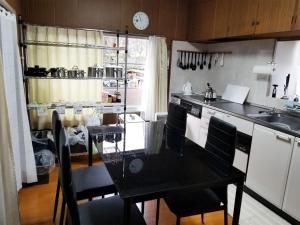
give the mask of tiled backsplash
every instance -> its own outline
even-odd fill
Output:
[[[252,71],[254,65],[263,65],[271,61],[273,53],[274,40],[269,39],[267,40],[261,40],[243,41],[222,43],[210,44],[196,44],[180,41],[174,41],[172,49],[171,75],[170,86],[170,93],[181,92],[183,84],[188,81],[192,82],[193,92],[204,92],[208,81],[216,91],[218,95],[222,95],[225,89],[227,84],[233,84],[250,87],[250,91],[247,98],[247,102],[271,107],[282,108],[284,102],[279,99],[273,99],[266,96],[269,95],[270,87],[269,76],[253,74]],[[211,71],[206,66],[203,70],[197,69],[196,71],[188,70],[183,70],[177,67],[178,49],[196,51],[230,51],[233,53],[224,56],[224,66],[220,67],[219,63],[215,66],[213,61]]]

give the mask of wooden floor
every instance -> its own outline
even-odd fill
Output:
[[[48,225],[52,224],[52,217],[55,194],[57,179],[58,170],[56,167],[50,175],[50,179],[48,184],[39,185],[35,185],[31,187],[24,188],[20,191],[19,196],[19,204],[21,221],[21,225]],[[175,216],[170,212],[168,208],[162,200],[160,212],[160,225],[171,225],[175,224]],[[155,224],[155,219],[156,201],[150,201],[145,203],[145,218],[146,222],[150,225]],[[205,225],[223,225],[223,212],[218,212],[214,213],[205,214]],[[194,216],[190,217],[182,218],[181,223],[183,225],[197,225],[201,224],[200,216]],[[72,164],[75,168],[87,165],[86,160],[77,160]],[[231,216],[229,219],[229,224],[231,224]],[[55,224],[58,224],[58,217],[57,219]]]

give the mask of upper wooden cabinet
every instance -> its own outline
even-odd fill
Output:
[[[205,40],[212,39],[214,36],[214,24],[215,14],[216,0],[191,0],[190,3],[189,8],[190,12],[189,17],[189,22],[188,39],[191,41]]]
[[[296,0],[259,0],[258,11],[256,19],[255,34],[260,34],[280,32],[290,31],[291,29],[292,21],[296,4]]]
[[[214,32],[213,34],[214,38],[222,38],[227,37],[227,36],[229,29],[229,22],[228,24],[231,6],[231,0],[217,0],[216,3],[215,12],[214,26]]]
[[[203,41],[224,38],[249,37],[256,35],[269,35],[274,37],[274,33],[290,32],[292,30],[300,30],[300,18],[298,19],[298,14],[300,16],[300,0],[190,0],[189,34],[189,40],[194,41]]]
[[[292,30],[300,30],[300,0],[297,0],[296,3],[295,11],[292,21]]]
[[[254,34],[255,28],[255,21],[258,8],[258,0],[231,0],[229,4],[231,4],[228,23],[229,28],[228,31],[227,36],[232,37],[250,35]]]

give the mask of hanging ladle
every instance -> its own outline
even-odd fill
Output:
[[[203,66],[204,54],[202,52],[201,56],[201,60],[200,69],[203,70]]]
[[[190,52],[191,56],[190,68],[193,70],[193,61],[194,55],[195,54],[191,53]]]
[[[180,62],[178,66],[179,68],[183,69],[182,57],[183,53],[184,52],[180,52]]]
[[[190,57],[190,53],[186,53],[188,54],[188,58],[187,62],[186,69],[190,69],[190,63],[189,65]]]
[[[210,54],[210,57],[208,67],[209,71],[211,69],[211,65],[212,59],[213,54]]]
[[[186,52],[184,52],[184,56],[183,65],[182,69],[184,70],[187,69],[186,62]]]

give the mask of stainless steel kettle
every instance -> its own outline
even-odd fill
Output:
[[[204,99],[205,97],[205,100],[213,101],[216,100],[217,96],[217,95],[216,93],[210,85],[210,83],[207,83],[207,88],[205,92]]]

